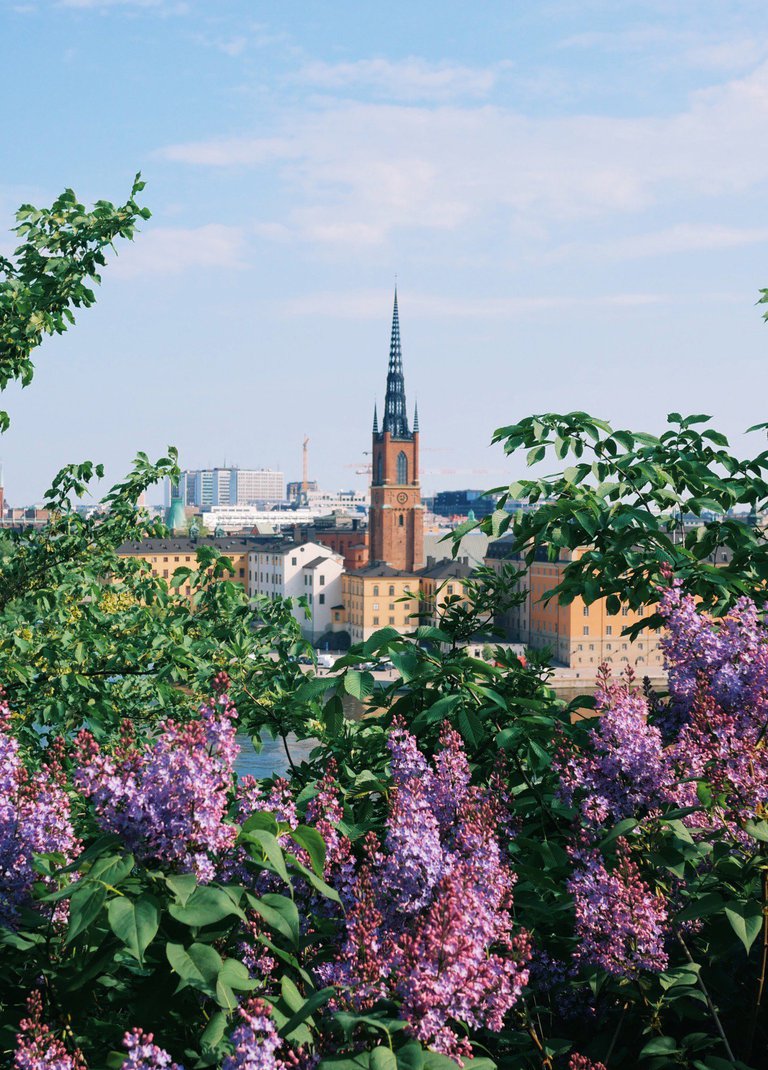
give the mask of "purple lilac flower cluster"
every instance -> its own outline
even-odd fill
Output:
[[[120,1070],[167,1070],[184,1070],[183,1066],[172,1061],[171,1056],[163,1049],[154,1043],[154,1037],[152,1033],[145,1033],[141,1029],[135,1028],[125,1034],[123,1044],[128,1054]]]
[[[60,853],[66,865],[73,860],[79,845],[72,826],[68,796],[59,782],[55,763],[39,770],[32,779],[22,763],[19,745],[10,732],[11,711],[0,692],[0,925],[12,927],[17,923],[20,908],[29,903],[33,882],[40,879],[33,869],[33,854]],[[58,916],[66,911],[66,903],[57,908]]]
[[[234,826],[224,822],[228,792],[233,784],[233,765],[239,749],[234,737],[236,712],[223,694],[209,706],[203,707],[197,720],[182,725],[169,720],[162,725],[157,739],[149,746],[137,747],[130,725],[125,726],[120,743],[113,754],[104,753],[91,734],[84,731],[78,736],[76,750],[78,765],[74,777],[76,786],[92,801],[100,827],[120,835],[124,843],[142,859],[156,859],[195,874],[200,881],[212,880],[216,873],[213,857],[229,850],[237,836]]]
[[[54,1035],[48,1025],[44,1023],[42,998],[39,991],[34,991],[27,1000],[27,1017],[21,1021],[13,1063],[14,1070],[86,1070],[86,1064],[81,1052],[77,1050],[70,1052],[61,1040]]]
[[[312,1070],[318,1059],[301,1051],[295,1052],[279,1035],[268,1004],[254,997],[239,1007],[241,1022],[230,1036],[235,1051],[224,1059],[222,1070]]]
[[[561,756],[554,765],[560,776],[559,796],[569,805],[577,805],[586,823],[591,826],[598,826],[652,811],[664,803],[673,801],[675,775],[670,755],[665,751],[659,729],[648,723],[646,698],[631,687],[631,680],[612,681],[605,670],[599,676],[595,697],[599,718],[591,731],[591,748]]]
[[[512,935],[511,905],[514,876],[501,854],[500,833],[508,818],[503,793],[470,786],[469,768],[460,737],[447,725],[442,732],[440,752],[431,768],[410,733],[397,722],[388,741],[394,785],[383,850],[372,833],[366,841],[366,858],[357,872],[340,959],[327,971],[327,980],[349,985],[354,1006],[365,1007],[382,995],[396,996],[413,1035],[436,1050],[458,1057],[470,1053],[469,1044],[455,1032],[454,1023],[461,1020],[472,1028],[500,1029],[505,1015],[518,998],[528,976],[529,938],[525,932]]]
[[[567,888],[573,896],[576,916],[576,935],[578,943],[574,956],[575,963],[597,966],[616,976],[635,978],[643,971],[661,972],[667,967],[668,959],[664,944],[668,929],[668,913],[664,898],[653,893],[642,879],[637,865],[631,860],[626,842],[619,840],[619,865],[609,871],[599,850],[586,846],[573,848],[574,869]]]
[[[682,725],[669,752],[678,772],[680,805],[696,805],[696,778],[704,778],[724,804],[720,818],[736,837],[744,821],[762,812],[768,800],[768,755],[763,744],[768,713],[768,633],[753,602],[742,598],[727,616],[715,621],[698,613],[692,596],[682,596],[679,583],[674,582],[665,590],[659,607],[668,624],[668,633],[663,641],[672,702],[682,714]],[[706,823],[707,818],[697,813],[687,820],[690,825]]]

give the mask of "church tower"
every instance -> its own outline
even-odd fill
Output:
[[[370,564],[385,564],[399,571],[411,572],[423,566],[423,516],[419,480],[419,438],[418,409],[414,413],[413,431],[409,429],[404,383],[397,294],[395,289],[386,395],[382,425],[380,432],[377,411],[374,407],[372,442],[372,472],[369,538]]]

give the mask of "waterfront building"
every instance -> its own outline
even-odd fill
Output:
[[[541,548],[524,576],[517,581],[517,589],[525,596],[519,605],[510,608],[497,623],[507,638],[538,650],[549,650],[555,664],[593,674],[605,662],[617,674],[630,666],[639,676],[660,674],[663,669],[663,657],[660,647],[661,629],[645,630],[633,641],[621,633],[629,626],[642,620],[646,611],[642,608],[636,611],[622,605],[616,614],[609,613],[605,597],[587,605],[580,596],[567,605],[560,605],[555,597],[545,602],[544,595],[562,581],[564,570],[573,555],[584,551],[561,551],[558,561],[549,561],[545,549]],[[498,571],[504,563],[523,568],[522,554],[511,550],[511,539],[502,538],[490,544],[484,563]]]

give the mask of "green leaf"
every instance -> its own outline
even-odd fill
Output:
[[[332,987],[327,987],[314,992],[309,996],[301,1007],[297,1009],[279,1031],[280,1037],[289,1038],[296,1028],[306,1021],[315,1011],[326,1004],[335,994],[336,990]]]
[[[133,854],[129,854],[103,857],[97,860],[84,876],[89,880],[97,880],[112,887],[118,886],[133,870],[135,863]]]
[[[374,687],[374,676],[369,672],[362,672],[358,670],[348,669],[344,677],[344,686],[346,691],[359,701],[363,701],[373,693]]]
[[[171,890],[180,904],[185,905],[187,901],[197,886],[197,879],[194,874],[183,874],[177,875],[165,876],[165,882]]]
[[[179,988],[192,987],[212,996],[216,996],[216,982],[222,966],[222,959],[214,949],[207,945],[196,943],[187,948],[180,944],[168,943],[166,947],[166,954],[172,969],[180,978]]]
[[[748,820],[745,824],[745,831],[752,837],[757,840],[764,842],[768,842],[768,821],[763,820],[757,821]]]
[[[325,869],[326,851],[326,845],[321,835],[316,828],[309,827],[305,825],[300,825],[290,832],[291,838],[306,850],[310,858],[313,869],[318,876],[322,877]]]
[[[425,1058],[425,1053],[418,1041],[411,1040],[397,1050],[396,1054],[398,1070],[423,1070]]]
[[[91,925],[101,912],[106,900],[106,888],[102,885],[95,885],[85,882],[83,887],[76,890],[72,895],[70,901],[69,925],[66,939],[66,943],[70,943]]]
[[[600,842],[599,846],[601,849],[613,842],[618,838],[623,836],[637,827],[638,821],[632,818],[625,818],[615,825]]]
[[[290,898],[274,893],[268,893],[260,897],[248,894],[249,905],[263,918],[272,929],[278,932],[287,939],[296,947],[299,943],[300,924],[298,911],[294,902]]]
[[[458,714],[457,723],[460,733],[467,744],[474,750],[480,746],[485,738],[485,732],[481,719],[471,710],[465,709],[461,709]]]
[[[380,1045],[371,1051],[370,1066],[372,1070],[397,1070],[397,1060],[393,1051],[387,1046]]]
[[[725,913],[732,928],[744,946],[747,954],[761,930],[763,922],[763,913],[761,905],[754,901],[739,902],[735,901],[725,905]]]
[[[171,916],[176,920],[188,926],[201,927],[214,924],[229,915],[235,915],[244,920],[245,915],[224,890],[211,885],[196,887],[184,905],[176,904],[171,904],[168,909]]]
[[[272,867],[288,886],[292,887],[291,880],[286,866],[284,853],[275,836],[271,833],[261,829],[253,829],[242,839],[258,844]]]
[[[134,901],[124,896],[112,899],[108,904],[107,913],[110,926],[117,937],[139,962],[143,962],[145,952],[157,933],[160,921],[160,908],[156,899],[148,894],[144,894]]]
[[[662,1036],[654,1038],[645,1045],[639,1053],[639,1057],[650,1055],[668,1055],[677,1051],[677,1043],[672,1037]]]
[[[201,1047],[202,1052],[212,1051],[217,1049],[226,1032],[228,1023],[228,1016],[222,1011],[217,1011],[211,1017],[200,1039]]]

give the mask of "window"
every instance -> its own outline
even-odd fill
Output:
[[[392,616],[390,616],[389,619],[389,623],[390,625],[394,625],[395,623],[395,618]]]
[[[622,649],[625,650],[628,648],[628,644],[627,643],[623,643],[622,645]],[[627,659],[622,659],[625,660]]]
[[[628,607],[623,607],[621,613],[622,611],[622,616],[628,616]]]
[[[324,603],[325,605],[325,594],[320,592],[319,597],[319,604],[323,605]]]
[[[583,635],[588,637],[589,633],[589,626],[584,626],[583,629]]]
[[[389,605],[389,609],[390,611],[394,611],[395,607],[395,605],[394,603],[390,603]]]
[[[179,561],[179,557],[175,555],[174,560],[177,564]]]
[[[641,606],[637,611],[637,616],[640,617],[644,616],[644,607]]]
[[[163,572],[163,577],[166,578],[167,578],[169,574],[169,570],[168,569],[164,569]]]
[[[292,566],[296,566],[297,564],[297,558],[292,556],[291,561]]]
[[[164,556],[163,559],[164,562],[167,563],[169,559],[168,560],[168,556]]]
[[[447,594],[452,596],[453,592],[453,585],[448,585],[447,588]]]
[[[239,571],[239,576],[244,578],[245,572],[244,568],[240,568]]]
[[[319,578],[319,581],[320,585],[324,585],[325,583],[325,579],[324,575],[321,574]]]
[[[588,618],[589,614],[589,607],[585,605],[583,608],[583,616]]]
[[[402,450],[398,455],[397,460],[397,484],[407,484],[408,480],[408,462],[405,454]]]
[[[308,601],[310,605],[312,604],[313,600],[313,596],[311,592],[310,592],[308,596]]]
[[[607,650],[611,650],[612,648],[612,644],[610,643],[606,643],[606,645],[605,645]]]
[[[379,593],[379,586],[374,584],[373,589],[373,595],[378,597]]]
[[[373,619],[373,623],[374,625],[378,625],[379,623],[379,618],[378,616],[374,616]]]
[[[608,625],[607,627],[606,625],[606,634],[608,635],[612,635],[612,626]]]
[[[583,651],[583,644],[578,644],[578,648],[577,646],[578,651]]]
[[[390,585],[389,590],[389,595],[393,597],[395,593],[395,589],[394,585]]]
[[[592,643],[589,644],[589,649],[590,651],[594,651],[594,644]]]
[[[403,514],[399,514],[399,526],[402,527],[404,526],[404,518]]]
[[[380,485],[383,484],[383,455],[380,453],[377,459],[376,472],[376,483]]]
[[[379,603],[374,603],[373,606],[373,608],[376,612],[379,608]]]

